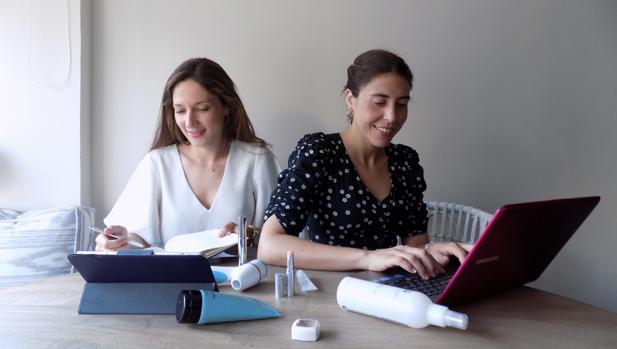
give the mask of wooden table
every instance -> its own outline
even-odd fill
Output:
[[[422,329],[415,329],[339,309],[336,300],[336,289],[344,273],[314,271],[306,271],[320,290],[315,293],[276,300],[273,291],[273,274],[282,268],[270,268],[268,280],[242,294],[260,299],[274,306],[283,314],[282,318],[200,326],[177,323],[174,316],[150,315],[78,315],[77,310],[84,282],[78,274],[65,275],[29,284],[0,289],[0,348],[292,348],[405,348],[428,347],[479,348],[513,347],[526,348],[617,348],[617,314],[531,288],[525,287],[481,301],[454,308],[469,315],[469,327],[466,331],[432,326]],[[317,342],[311,343],[293,341],[290,336],[291,324],[297,318],[312,318],[321,321],[321,337]],[[240,294],[229,287],[221,287],[222,292]]]

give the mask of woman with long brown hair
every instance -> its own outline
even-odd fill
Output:
[[[127,238],[116,239],[109,234],[125,236],[140,241],[147,246],[163,246],[168,240],[177,235],[211,229],[219,229],[223,232],[234,230],[234,220],[240,215],[247,216],[247,224],[260,227],[263,223],[263,215],[280,169],[265,141],[257,137],[232,80],[220,65],[206,58],[193,58],[184,62],[171,74],[164,88],[156,132],[150,151],[141,161],[109,214],[104,220],[107,227],[97,238],[97,250],[115,250],[129,247]]]

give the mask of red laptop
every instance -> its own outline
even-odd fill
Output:
[[[374,272],[368,271],[350,274],[350,276],[403,288],[421,291],[433,299],[436,303],[450,306],[465,303],[519,287],[538,278],[599,202],[601,197],[594,196],[505,205],[498,210],[462,264],[451,262],[447,269],[446,274],[429,280],[424,280],[415,274],[410,274],[400,269],[383,272]]]

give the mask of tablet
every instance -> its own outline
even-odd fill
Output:
[[[215,279],[208,259],[200,255],[158,255],[154,254],[148,255],[114,254],[70,254],[68,258],[70,262],[81,275],[86,282],[91,283],[127,282],[138,283],[214,283]]]
[[[208,259],[200,255],[108,254],[82,254],[78,253],[67,256],[69,260],[86,282],[78,309],[79,314],[175,314],[178,294],[184,290],[200,290],[219,291]]]

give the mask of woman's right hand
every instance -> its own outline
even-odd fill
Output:
[[[427,279],[430,277],[434,277],[439,273],[444,273],[445,271],[442,265],[427,251],[423,248],[412,247],[405,245],[399,245],[391,248],[368,251],[366,259],[366,269],[373,271],[383,271],[390,268],[396,267],[400,267],[411,273],[418,273],[422,278]]]
[[[119,249],[125,249],[129,248],[128,241],[128,234],[127,229],[123,226],[117,225],[113,225],[104,229],[103,233],[98,235],[95,240],[96,244],[95,251],[116,251]],[[110,235],[111,234],[118,236],[123,236],[123,238],[117,238]]]

